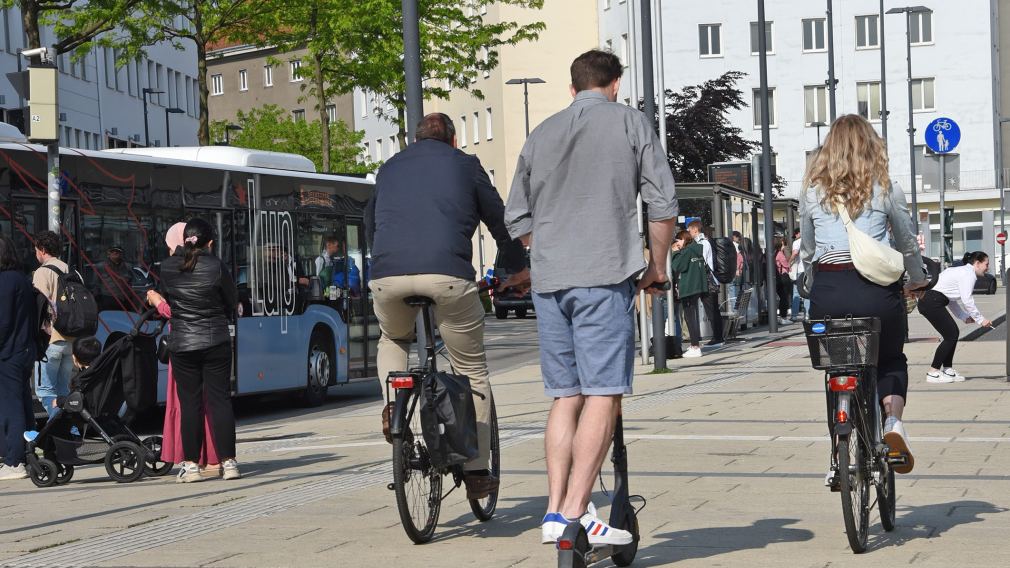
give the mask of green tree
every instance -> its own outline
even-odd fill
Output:
[[[328,156],[324,158],[322,142],[323,130],[322,121],[316,120],[311,122],[293,119],[287,111],[275,105],[267,105],[245,112],[239,110],[235,124],[243,128],[230,136],[230,145],[244,148],[301,154],[312,160],[320,171],[330,171],[342,173],[367,173],[375,170],[379,164],[361,160],[362,153],[360,145],[364,136],[363,132],[351,130],[343,121],[328,122],[330,145]],[[214,140],[224,140],[227,121],[214,121],[210,126]]]
[[[58,39],[54,46],[56,55],[76,51],[82,54],[86,52],[96,37],[118,29],[125,24],[130,27],[137,22],[137,6],[141,0],[0,0],[0,7],[5,9],[17,6],[21,12],[22,24],[27,39],[26,48],[32,49],[41,47],[41,30],[43,26],[51,28]],[[118,42],[125,46],[138,47],[140,39],[129,34],[117,33]]]
[[[310,52],[305,59],[313,74],[312,79],[303,88],[316,100],[321,122],[326,122],[325,111],[327,101],[360,87],[391,102],[393,111],[387,114],[385,109],[375,109],[382,116],[399,126],[400,146],[406,142],[401,1],[397,0],[264,0],[277,7],[266,12],[267,18],[256,30],[251,42],[281,46],[287,49],[304,46]],[[480,14],[491,5],[536,9],[543,7],[543,0],[419,0],[422,71],[425,98],[448,98],[450,91],[464,91],[482,100],[484,96],[473,81],[483,73],[498,66],[500,48],[536,39],[546,26],[541,22],[522,24],[511,21],[489,22]]]

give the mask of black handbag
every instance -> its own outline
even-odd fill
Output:
[[[431,463],[437,468],[441,468],[464,464],[478,455],[476,412],[473,400],[474,395],[481,396],[471,390],[469,377],[459,375],[454,375],[439,371],[425,376],[422,383],[422,404],[420,408],[420,416],[423,437],[428,450]]]
[[[166,333],[160,336],[158,340],[157,351],[157,357],[160,362],[164,364],[168,364],[170,359],[170,350],[169,348],[170,334]]]

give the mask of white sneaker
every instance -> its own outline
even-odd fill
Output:
[[[557,512],[549,512],[544,517],[542,523],[542,544],[554,544],[562,535],[566,527],[571,521]]]
[[[587,532],[588,540],[591,545],[615,545],[620,546],[629,544],[633,541],[633,537],[631,533],[627,531],[614,528],[598,518],[595,506],[589,502],[586,513],[579,520]]]
[[[683,354],[683,358],[693,358],[702,357],[703,355],[702,351],[700,347],[689,347]]]
[[[176,480],[177,483],[189,483],[202,481],[206,478],[201,475],[199,467],[197,464],[190,462],[184,462],[180,467]]]
[[[954,377],[946,373],[936,372],[931,372],[927,371],[926,376],[926,381],[929,383],[951,383],[955,381]]]
[[[885,422],[884,442],[889,448],[888,456],[893,456],[904,455],[906,463],[902,465],[894,465],[893,469],[896,473],[903,474],[909,473],[914,468],[914,459],[908,443],[908,437],[903,426],[903,421],[889,417]]]
[[[239,479],[241,476],[237,463],[233,458],[225,461],[221,464],[222,472],[222,478],[225,480]]]
[[[838,487],[839,483],[836,473],[835,469],[829,469],[825,477],[824,482],[824,486],[834,489]]]
[[[951,382],[961,382],[965,381],[965,377],[952,368],[948,367],[949,368],[942,369],[942,373],[947,376],[952,377],[953,381]]]
[[[781,325],[788,325],[794,322],[786,318],[779,317],[777,322]]]
[[[28,477],[28,474],[23,464],[19,464],[15,466],[11,466],[1,463],[0,464],[0,481],[5,480],[11,480],[24,479]]]

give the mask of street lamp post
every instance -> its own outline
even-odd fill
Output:
[[[525,127],[525,133],[528,138],[530,132],[529,117],[528,90],[528,84],[543,84],[547,82],[542,79],[537,77],[532,78],[517,78],[506,81],[506,85],[512,85],[523,84]]]
[[[811,126],[816,126],[817,136],[818,141],[817,146],[818,150],[821,146],[821,128],[828,125],[822,121],[818,121],[811,124]]]
[[[1005,216],[1005,175],[1002,150],[999,154],[999,173],[998,177],[1000,188],[1000,217],[1001,233],[1006,233]],[[1000,269],[1004,289],[1005,303],[1005,313],[1010,313],[1010,290],[1007,285],[1009,279],[1008,278],[1006,262],[1006,251],[1005,244],[1000,244],[1001,250]],[[1007,335],[1005,342],[1005,373],[1007,381],[1010,381],[1010,334]],[[999,134],[1000,148],[1003,148],[1003,124],[1010,122],[1010,118],[1003,118],[1001,117],[999,121]],[[1005,326],[1010,324],[1004,323]]]
[[[829,105],[830,121],[833,123],[836,118],[837,109],[836,104],[836,84],[834,62],[834,45],[833,22],[833,4],[832,0],[827,0],[826,22],[827,28],[828,56],[828,75]]]
[[[174,107],[165,109],[166,139],[166,147],[171,147],[170,136],[170,129],[169,114],[176,114],[182,113],[186,112],[182,109]]]
[[[764,0],[758,0],[758,35],[760,90],[761,132],[761,186],[763,194],[766,277],[765,283],[769,332],[776,333],[778,326],[775,309],[776,301],[776,292],[774,279],[776,274],[774,253],[772,248],[774,215],[771,176],[770,120],[767,61],[767,38],[764,32],[766,24]],[[833,76],[829,75],[830,87],[833,93]],[[828,72],[833,75],[833,64]],[[831,41],[831,35],[829,30],[829,46]]]
[[[910,171],[912,214],[912,221],[918,233],[919,227],[919,212],[917,204],[917,196],[915,162],[915,130],[913,116],[912,74],[911,53],[911,15],[922,13],[932,13],[932,9],[922,6],[911,6],[909,7],[898,7],[887,10],[885,14],[905,14],[906,18],[907,84],[908,116],[908,124]]]
[[[225,145],[230,147],[230,131],[238,131],[244,129],[240,126],[235,124],[227,124],[225,127]]]
[[[150,147],[148,112],[147,104],[148,102],[148,95],[155,94],[162,94],[164,91],[147,88],[143,88],[142,91],[143,111],[144,117],[145,147]]]
[[[886,147],[888,140],[888,116],[886,92],[887,88],[886,84],[885,25],[884,17],[886,13],[884,9],[884,0],[880,0],[879,5],[879,13],[878,17],[879,27],[880,59],[880,85],[881,107],[880,111],[881,127],[881,134]]]

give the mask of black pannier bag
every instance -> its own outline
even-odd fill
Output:
[[[473,401],[474,393],[471,388],[469,378],[461,375],[454,375],[439,371],[427,375],[423,378],[420,417],[423,435],[433,466],[440,468],[464,464],[478,456],[478,442],[475,407]]]

